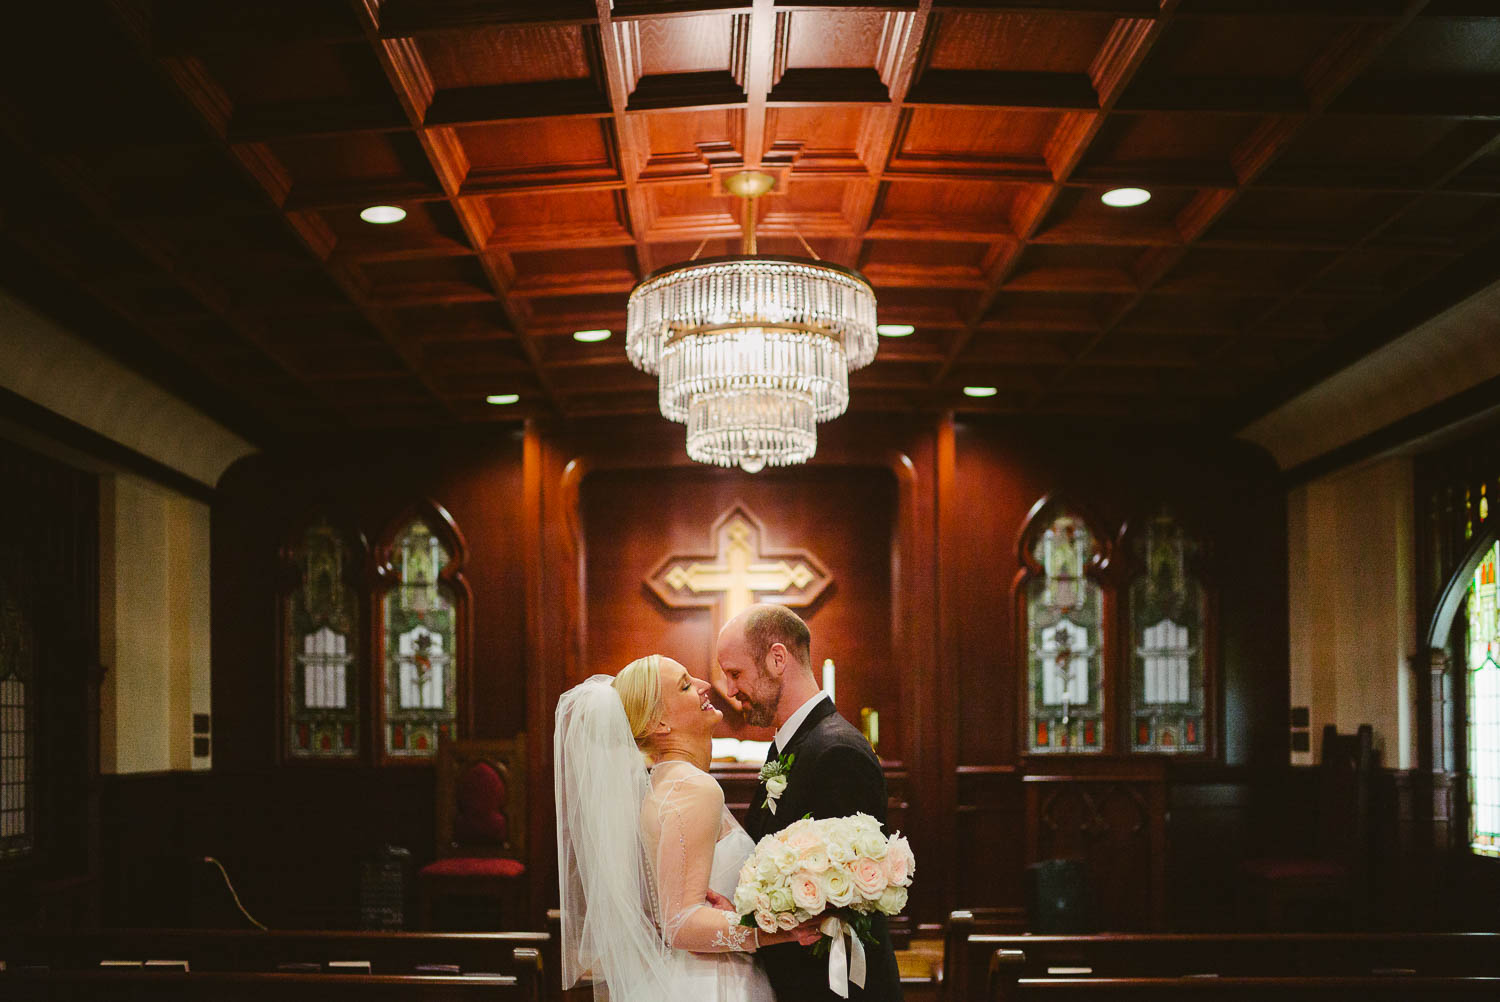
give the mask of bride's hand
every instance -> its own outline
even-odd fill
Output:
[[[731,900],[717,893],[710,888],[707,892],[706,897],[707,904],[713,908],[723,911],[734,911],[735,909]]]
[[[763,947],[785,943],[795,942],[803,946],[809,946],[815,944],[822,935],[819,928],[822,920],[816,917],[804,922],[790,930],[771,933],[760,932],[758,939],[759,945]]]

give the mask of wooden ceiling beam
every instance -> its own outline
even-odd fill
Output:
[[[1091,352],[1131,314],[1194,246],[1238,200],[1240,194],[1261,177],[1296,140],[1402,32],[1419,14],[1430,0],[1401,0],[1400,16],[1355,25],[1339,35],[1304,75],[1303,85],[1309,95],[1308,112],[1270,119],[1236,150],[1233,163],[1239,186],[1202,193],[1177,216],[1185,243],[1176,248],[1160,248],[1151,259],[1142,263],[1141,291],[1117,308],[1101,332],[1082,348],[1077,359],[1033,398],[1032,404],[1060,388],[1078,367],[1086,363]]]
[[[435,97],[435,84],[418,48],[405,31],[382,32],[387,15],[398,20],[408,12],[459,14],[464,9],[473,11],[482,5],[472,2],[408,4],[355,0],[356,15],[397,99],[418,139],[425,156],[471,247],[478,251],[487,249],[495,223],[482,201],[462,196],[461,189],[470,166],[452,127],[425,128],[424,124]],[[556,399],[540,365],[540,356],[521,315],[507,297],[510,274],[508,254],[485,253],[477,257],[493,298],[533,368],[546,399],[555,405]]]
[[[497,3],[492,0],[384,0],[379,5],[378,34],[381,39],[392,40],[427,34],[485,27],[504,27],[550,25],[558,26],[591,24],[595,20],[594,4],[589,0],[551,0],[547,3]]]
[[[55,229],[42,233],[20,223],[10,212],[4,218],[6,238],[22,249],[27,255],[66,280],[90,291],[91,297],[132,331],[140,332],[173,357],[185,361],[195,383],[205,378],[213,390],[237,401],[240,406],[259,417],[279,435],[289,437],[306,430],[292,421],[285,395],[259,392],[245,382],[243,368],[221,350],[216,350],[202,337],[205,319],[212,325],[232,330],[219,315],[210,313],[195,318],[187,330],[178,316],[146,315],[122,291],[122,287],[91,281],[79,267],[76,256],[59,243]],[[332,430],[339,422],[321,414],[312,419],[320,431]],[[308,415],[317,410],[318,398],[309,393],[303,398]],[[174,288],[181,288],[175,278],[163,275],[160,280]],[[260,345],[251,343],[252,350],[260,352]],[[295,371],[286,373],[294,381],[297,377]]]
[[[175,283],[209,312],[223,321],[249,344],[262,351],[296,381],[305,383],[305,377],[292,358],[278,351],[269,335],[252,322],[245,321],[229,295],[200,271],[197,262],[177,255],[169,243],[138,220],[122,216],[103,185],[94,180],[73,160],[52,156],[34,146],[20,124],[23,119],[7,101],[0,101],[0,131],[75,199],[162,272],[174,277]]]
[[[1291,291],[1270,307],[1251,319],[1237,336],[1224,339],[1218,350],[1205,361],[1219,361],[1244,337],[1264,331],[1286,307],[1299,299],[1320,295],[1315,288],[1346,264],[1350,256],[1376,243],[1422,195],[1416,194],[1405,200],[1391,204],[1377,221],[1365,229],[1359,237],[1323,266],[1307,272]],[[1500,152],[1500,126],[1490,124],[1477,137],[1472,134],[1464,136],[1457,149],[1450,150],[1446,163],[1440,171],[1431,175],[1429,191],[1439,190],[1460,173],[1475,163]],[[1374,298],[1386,290],[1366,288],[1364,295]],[[1331,291],[1325,294],[1341,297],[1347,294],[1341,291]]]
[[[1067,112],[1048,144],[1046,155],[1052,184],[1037,188],[1018,204],[1014,226],[1016,237],[997,258],[988,287],[981,297],[964,332],[952,341],[948,358],[935,375],[934,386],[944,381],[1021,261],[1026,245],[1034,238],[1063,191],[1064,184],[1071,180],[1108,115],[1113,111],[1177,11],[1181,0],[1162,0],[1150,18],[1120,17],[1088,69],[1091,85],[1098,98],[1097,109]]]
[[[319,217],[286,208],[291,182],[281,164],[265,144],[232,142],[231,135],[235,105],[198,58],[190,56],[159,57],[155,54],[150,25],[142,21],[129,0],[106,0],[118,23],[132,43],[136,54],[168,86],[176,90],[223,152],[263,192],[287,228],[323,266],[326,275],[336,284],[406,366],[409,373],[442,406],[439,390],[423,367],[420,354],[404,343],[387,316],[364,300],[364,282],[347,263],[329,257],[336,239]]]

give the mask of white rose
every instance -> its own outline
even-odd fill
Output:
[[[768,883],[778,878],[780,873],[772,851],[767,851],[758,855],[755,870],[755,877],[759,883]]]
[[[776,875],[788,875],[797,868],[798,854],[794,847],[784,844],[778,844],[771,855],[775,869]]]
[[[855,853],[859,856],[876,860],[883,859],[887,852],[887,842],[884,836],[877,830],[873,831],[865,830],[859,831],[852,842]]]
[[[774,933],[778,928],[775,916],[772,912],[764,910],[757,910],[755,914],[755,921],[761,930],[767,933]]]
[[[756,908],[756,892],[754,886],[748,883],[743,883],[736,888],[733,903],[736,913],[743,915],[750,912]]]
[[[847,871],[839,867],[831,867],[818,877],[825,895],[829,904],[838,907],[847,907],[855,900],[856,892],[854,884]]]
[[[792,894],[789,888],[784,886],[779,886],[770,890],[767,897],[770,910],[780,913],[792,911],[795,906]]]
[[[828,869],[830,862],[826,853],[820,848],[815,848],[805,852],[800,856],[799,865],[801,870],[813,873],[820,873]]]
[[[892,885],[887,887],[880,897],[877,906],[881,913],[888,915],[896,915],[906,907],[908,892],[904,887]]]
[[[768,798],[774,798],[778,797],[785,791],[787,784],[787,778],[783,775],[779,775],[769,778],[766,782],[766,789]]]

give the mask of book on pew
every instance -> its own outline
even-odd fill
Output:
[[[179,970],[186,973],[191,969],[188,960],[162,959],[148,959],[143,963],[146,968]]]
[[[460,965],[452,964],[419,964],[414,967],[414,972],[423,975],[443,975],[456,976],[462,973]]]
[[[367,960],[347,960],[343,961],[329,961],[327,967],[330,972],[362,974],[372,974],[371,963]]]
[[[144,962],[140,960],[103,959],[99,963],[100,968],[140,968],[144,966]]]

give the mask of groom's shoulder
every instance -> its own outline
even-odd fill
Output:
[[[853,752],[878,762],[868,742],[858,729],[836,712],[830,714],[820,721],[809,736],[813,740],[808,743],[813,745],[819,754],[836,751],[842,754]]]

